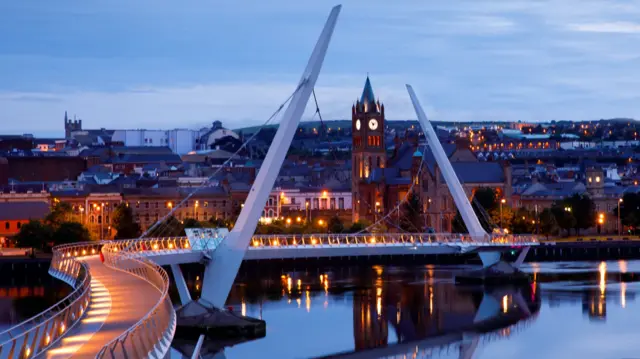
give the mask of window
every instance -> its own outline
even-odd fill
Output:
[[[159,203],[157,202],[155,202],[155,208],[158,209],[159,207]]]
[[[330,202],[330,208],[331,210],[335,210],[336,204],[335,198],[331,198],[329,202]]]
[[[159,215],[156,213],[154,217],[156,223],[157,221],[158,223],[159,217]]]
[[[273,206],[273,198],[269,198],[268,204],[269,206]]]
[[[226,207],[227,203],[226,199],[225,201],[224,199],[222,202],[222,207]]]
[[[102,222],[102,216],[100,215],[98,215],[97,219],[99,224],[103,223]]]
[[[217,207],[217,201],[213,201],[212,204],[213,202],[213,206],[214,208]]]
[[[206,207],[204,208],[208,207],[208,203],[206,200],[203,205],[203,207]]]
[[[313,209],[319,209],[319,200],[318,198],[314,198],[313,203]]]
[[[377,160],[377,166],[378,168],[382,168],[381,163],[381,159],[378,155]]]
[[[90,223],[94,223],[95,222],[95,218],[92,214],[90,217]]]
[[[145,213],[145,217],[144,218],[145,222],[149,222],[150,218],[149,213]]]
[[[17,224],[17,228],[20,229],[21,227],[21,222],[18,221]]]
[[[198,220],[199,220],[200,214],[199,212],[196,212],[195,219]]]
[[[149,202],[145,202],[145,208],[148,209],[149,209]]]
[[[340,197],[338,201],[338,208],[342,210],[342,209],[346,209],[344,207],[344,198]]]
[[[140,208],[140,202],[138,201],[137,200],[135,208]]]
[[[291,204],[296,204],[296,198],[295,197],[291,197]]]
[[[9,222],[5,222],[5,229],[9,229],[10,227],[10,223]]]
[[[140,215],[136,213],[135,217],[135,221],[138,222],[140,222]]]
[[[321,209],[326,209],[324,210],[328,209],[327,206],[327,200],[326,198],[322,198],[321,201]]]
[[[272,209],[271,208],[268,212],[268,217],[270,218],[274,216],[274,213]]]

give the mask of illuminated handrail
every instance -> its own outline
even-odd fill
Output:
[[[136,242],[132,240],[110,241],[102,247],[106,265],[116,270],[124,271],[149,283],[160,292],[160,298],[156,303],[136,324],[104,346],[95,358],[124,358],[131,357],[140,358],[154,356],[163,357],[169,349],[176,327],[176,314],[168,294],[169,284],[169,277],[166,271],[151,261],[141,256],[137,253],[147,246],[147,242]],[[153,242],[150,250],[153,250]]]
[[[79,321],[88,307],[91,293],[91,275],[86,265],[75,258],[82,254],[86,255],[92,251],[96,253],[101,245],[97,242],[85,242],[76,244],[57,246],[53,248],[53,256],[49,272],[53,276],[67,283],[73,287],[73,291],[59,302],[39,314],[20,323],[1,333],[0,334],[0,358],[27,358],[36,356],[44,352],[53,345]],[[75,257],[70,253],[76,253]]]
[[[442,234],[424,233],[344,234],[331,234],[324,233],[318,234],[253,235],[249,251],[269,249],[329,247],[335,246],[360,247],[385,246],[405,246],[409,247],[426,246],[459,246],[469,248],[491,246],[530,246],[539,244],[538,239],[532,235],[488,235],[482,239],[474,238],[466,234],[456,234],[446,233]],[[136,252],[159,252],[167,254],[196,250],[206,250],[215,249],[224,238],[199,238],[177,237],[166,237],[164,238],[148,238],[117,241],[122,244],[121,250]]]

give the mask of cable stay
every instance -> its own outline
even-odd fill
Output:
[[[168,228],[167,224],[165,221],[173,215],[177,209],[181,208],[184,204],[203,188],[208,187],[211,182],[223,168],[227,166],[234,158],[237,155],[260,133],[260,131],[264,128],[280,113],[284,107],[307,82],[309,80],[305,79],[298,86],[278,108],[269,117],[248,140],[243,143],[237,151],[232,154],[222,165],[199,186],[192,191],[182,200],[175,206],[164,216],[158,220],[156,222],[140,235],[138,239],[143,239],[152,231],[160,226],[160,230],[159,234],[163,234]]]

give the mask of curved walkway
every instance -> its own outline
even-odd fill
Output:
[[[156,305],[160,297],[160,292],[149,283],[128,273],[110,268],[103,264],[97,255],[81,258],[89,267],[92,277],[92,294],[90,304],[85,316],[57,345],[47,351],[46,358],[56,359],[77,358],[93,358],[108,343],[132,327],[152,308]]]

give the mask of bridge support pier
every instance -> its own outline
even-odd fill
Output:
[[[179,295],[182,307],[188,303],[192,300],[183,274],[178,264],[171,264],[171,268],[175,283],[178,290]]]

